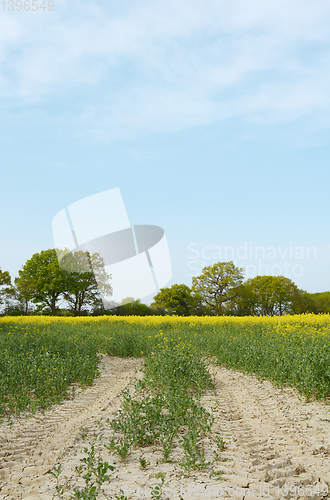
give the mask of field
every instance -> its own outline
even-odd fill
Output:
[[[193,489],[202,482],[209,489],[223,479],[226,486],[222,496],[229,496],[228,488],[248,488],[257,497],[261,497],[255,488],[271,486],[273,497],[285,496],[281,490],[288,483],[275,479],[286,475],[298,478],[292,488],[309,485],[315,498],[325,497],[325,490],[315,492],[316,482],[327,488],[326,475],[329,469],[330,433],[327,402],[330,395],[330,316],[301,315],[270,318],[190,317],[132,317],[62,318],[40,317],[4,318],[0,319],[0,417],[0,455],[4,461],[0,466],[0,499],[23,498],[115,498],[120,500],[138,498],[134,492],[120,492],[121,486],[131,478],[131,485],[150,485],[149,498],[159,498],[158,491],[163,487],[173,488],[192,479],[196,482],[187,498],[200,498]],[[289,496],[300,498],[309,494],[293,489]],[[325,480],[316,481],[314,473]]]
[[[330,316],[301,315],[293,316],[255,318],[251,317],[241,318],[218,317],[214,318],[136,317],[61,318],[41,317],[1,318],[0,323],[1,380],[0,393],[0,417],[19,411],[44,407],[62,398],[71,384],[75,382],[85,385],[92,382],[97,373],[98,358],[97,353],[123,357],[138,357],[150,355],[161,336],[193,345],[199,352],[217,359],[218,364],[261,376],[277,384],[290,384],[307,397],[325,398],[330,395]]]

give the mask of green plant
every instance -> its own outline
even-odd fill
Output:
[[[108,449],[109,452],[112,452],[115,448],[116,445],[115,442],[114,438],[113,438],[109,440],[109,444],[106,444],[104,445],[106,449]]]
[[[203,469],[208,467],[211,462],[205,462],[205,459],[203,450],[198,444],[198,429],[196,428],[188,431],[183,437],[182,444],[185,453],[185,457],[180,463],[181,466],[185,468],[188,472],[192,469]]]
[[[144,457],[140,457],[139,460],[140,464],[140,468],[143,470],[145,470],[146,469],[149,464],[150,466],[150,461],[147,461]]]
[[[326,399],[330,391],[330,378],[327,371],[330,361],[330,340],[329,315],[302,314],[270,317],[228,317],[138,317],[100,316],[96,318],[36,316],[14,317],[5,316],[0,318],[0,347],[3,378],[0,387],[0,419],[24,411],[33,412],[39,409],[44,409],[68,396],[71,383],[83,388],[91,383],[98,374],[99,353],[125,357],[130,356],[140,357],[143,351],[155,383],[154,388],[168,386],[177,387],[181,383],[190,392],[200,392],[211,377],[205,373],[211,358],[222,365],[266,378],[279,385],[287,384],[298,389],[299,393],[308,398]],[[162,382],[162,360],[164,367],[165,378]]]
[[[113,471],[114,467],[103,461],[103,458],[99,456],[96,457],[95,450],[95,443],[89,443],[91,448],[85,447],[84,451],[86,455],[81,461],[83,462],[80,466],[76,466],[75,470],[78,474],[85,482],[85,486],[81,487],[77,486],[73,487],[73,494],[71,494],[70,499],[94,500],[97,498],[102,486],[104,482],[109,481],[108,471]],[[62,471],[62,465],[54,466],[53,470],[50,473],[56,478],[57,482],[56,489],[57,495],[61,498],[64,493],[66,488],[62,485],[59,484],[59,476]]]
[[[121,488],[120,491],[120,495],[115,495],[115,499],[118,500],[128,500],[124,493],[124,492]]]
[[[225,450],[226,448],[226,444],[222,437],[221,436],[217,436],[216,439],[217,445],[220,452]]]
[[[158,500],[161,498],[163,491],[162,491],[164,483],[164,477],[161,477],[161,483],[155,486],[151,491],[151,498],[154,500]]]
[[[75,468],[76,472],[85,480],[85,487],[81,488],[77,487],[74,488],[74,494],[73,498],[91,500],[96,499],[103,483],[110,480],[107,472],[114,470],[113,466],[109,465],[108,462],[104,462],[101,456],[95,457],[95,447],[94,443],[90,443],[90,450],[86,446],[84,450],[87,456],[82,459],[83,464]]]
[[[198,444],[198,440],[210,431],[214,420],[213,414],[208,413],[200,404],[201,391],[208,387],[213,388],[213,383],[207,369],[207,363],[191,344],[177,343],[172,339],[169,343],[166,338],[161,338],[151,356],[147,357],[144,368],[144,380],[135,380],[133,395],[128,389],[122,392],[122,407],[110,424],[117,437],[111,439],[107,448],[115,454],[125,458],[133,445],[146,446],[159,442],[163,447],[164,462],[169,460],[173,444],[181,428],[186,431],[185,436],[181,442],[185,453],[185,460],[181,462],[185,468],[207,467],[203,453]]]
[[[84,440],[86,439],[84,438],[86,438],[88,434],[88,429],[89,431],[88,427],[82,427],[81,430],[81,439]]]
[[[124,439],[120,439],[118,444],[115,445],[113,453],[119,455],[122,460],[124,460],[128,454],[131,448],[132,444],[132,443]]]
[[[217,477],[215,479],[218,481],[222,481],[223,479],[223,473],[219,471],[213,471],[212,469],[211,474]]]
[[[59,482],[59,477],[62,472],[62,466],[60,463],[58,466],[54,465],[53,468],[49,473],[50,474],[56,479],[57,483],[55,487],[58,497],[61,498],[64,493],[64,489],[63,485],[60,485]]]
[[[154,474],[153,478],[154,476],[157,480],[157,478],[165,479],[165,474],[161,472],[159,472],[155,474]]]

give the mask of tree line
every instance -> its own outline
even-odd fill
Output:
[[[66,314],[78,315],[90,312],[102,305],[100,292],[104,294],[111,294],[110,276],[105,273],[103,258],[98,254],[92,254],[82,251],[72,252],[50,249],[33,255],[24,265],[12,283],[9,273],[0,271],[0,306],[2,306],[2,314],[8,315],[37,313],[44,314]]]
[[[310,293],[299,289],[292,280],[283,276],[258,276],[244,281],[244,269],[235,266],[233,262],[220,262],[204,268],[200,276],[193,277],[191,288],[184,284],[176,284],[170,287],[161,289],[155,296],[152,304],[148,306],[132,298],[125,299],[119,304],[109,302],[109,309],[104,308],[101,296],[112,296],[111,277],[105,272],[103,258],[99,255],[81,251],[73,253],[54,249],[49,249],[33,255],[24,265],[13,282],[8,271],[0,271],[0,306],[2,315],[50,314],[74,316],[90,314],[94,315],[105,314],[130,315],[226,315],[245,316],[274,315],[312,313],[330,313],[330,292]]]

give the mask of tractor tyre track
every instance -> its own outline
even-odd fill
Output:
[[[116,411],[120,405],[120,392],[130,384],[135,375],[136,369],[140,367],[142,361],[138,359],[117,358],[103,355],[100,365],[100,377],[96,378],[92,385],[70,399],[66,400],[43,413],[39,412],[31,418],[19,417],[14,418],[12,426],[7,423],[0,425],[0,499],[41,498],[45,499],[54,498],[47,483],[49,472],[60,456],[64,458],[74,448],[74,444],[81,434],[83,428],[96,428],[98,421],[104,416]]]
[[[243,498],[263,497],[272,498],[319,498],[329,496],[317,492],[330,490],[330,435],[329,406],[318,402],[306,403],[293,388],[278,389],[268,381],[259,382],[258,378],[223,368],[216,368],[215,375],[217,390],[217,411],[216,426],[229,445],[224,455],[231,460],[220,467],[225,481]],[[241,493],[237,486],[243,489]]]

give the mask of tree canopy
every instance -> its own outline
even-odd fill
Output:
[[[314,293],[303,292],[303,298],[305,302],[305,311],[317,314],[322,313],[330,313],[330,294],[329,290],[324,292],[320,292]]]
[[[248,302],[248,306],[253,314],[258,315],[268,315],[272,316],[292,312],[296,303],[299,298],[299,291],[296,285],[290,279],[283,276],[256,276],[255,278],[247,280],[244,285],[247,292],[246,295],[246,299]]]
[[[60,258],[61,266],[65,259],[65,287],[62,294],[70,306],[70,309],[75,315],[80,314],[85,307],[98,305],[100,300],[100,296],[110,297],[112,293],[112,288],[110,282],[111,277],[105,271],[103,258],[97,253],[91,254],[88,252],[81,250],[73,253],[69,252],[65,252],[65,257]],[[58,249],[56,254],[59,255]]]
[[[151,307],[155,309],[160,309],[165,314],[186,315],[199,314],[201,307],[201,297],[198,295],[194,295],[189,287],[184,284],[175,284],[170,287],[161,289],[155,296]]]
[[[64,293],[66,285],[66,272],[59,266],[56,252],[53,248],[35,254],[27,261],[19,272],[19,276],[15,282],[18,287],[22,289],[29,289],[33,295],[33,302],[40,304],[42,309],[48,308],[55,314],[57,303],[60,297]]]
[[[10,275],[8,271],[2,271],[0,267],[0,306],[2,306],[5,300],[8,296],[12,294],[12,290],[11,279]]]
[[[236,267],[232,261],[228,262],[219,262],[213,265],[206,267],[204,267],[200,276],[192,278],[192,291],[200,296],[204,304],[209,307],[212,312],[217,315],[221,315],[225,313],[225,304],[230,302],[237,296],[239,288],[243,281],[243,269]]]

